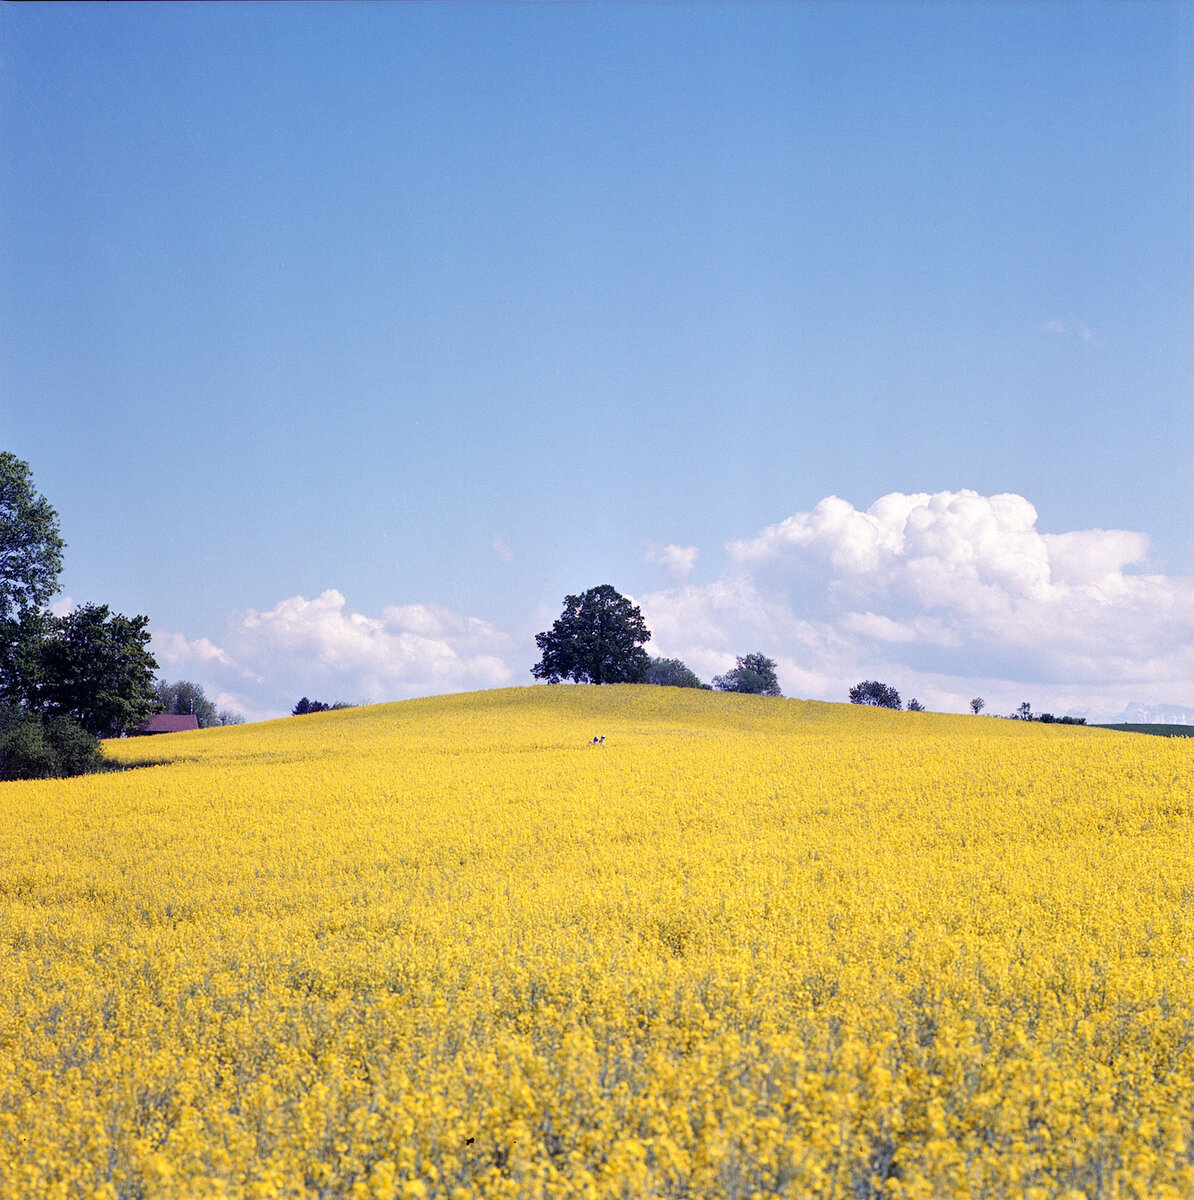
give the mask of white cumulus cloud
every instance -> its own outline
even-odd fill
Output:
[[[1028,500],[1013,493],[990,496],[965,491],[885,495],[864,511],[835,496],[729,546],[732,575],[703,587],[676,588],[643,597],[642,607],[655,634],[656,651],[704,665],[758,649],[789,665],[788,691],[841,700],[845,687],[861,678],[885,677],[907,694],[962,709],[977,680],[998,697],[1039,698],[1039,706],[1121,708],[1133,700],[1182,704],[1191,702],[1191,582],[1146,571],[1148,543],[1143,533],[1094,529],[1046,535],[1037,529],[1037,513]],[[825,692],[800,692],[795,682],[824,681]]]
[[[435,605],[393,605],[376,617],[352,611],[342,593],[331,588],[315,598],[293,596],[264,611],[251,609],[231,622],[222,647],[205,638],[189,640],[177,633],[155,632],[152,646],[165,675],[190,677],[225,696],[251,718],[283,714],[303,695],[324,701],[375,702],[421,695],[504,685],[512,681],[512,671],[505,661],[511,639],[488,623]]]
[[[226,652],[207,638],[189,639],[178,633],[164,632],[154,632],[152,639],[152,652],[161,666],[168,667],[217,663],[223,666],[232,667],[236,665]]]

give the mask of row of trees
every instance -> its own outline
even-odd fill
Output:
[[[849,696],[851,703],[884,707],[898,710],[902,707],[900,695],[895,688],[874,680],[861,682],[850,689]],[[1086,724],[1085,718],[1066,716],[1058,717],[1050,713],[1032,714],[1030,703],[1025,700],[1009,718],[1046,723]],[[983,697],[975,697],[969,702],[973,715],[979,715],[986,706]],[[924,711],[924,706],[914,697],[908,702],[907,711]]]
[[[98,738],[118,735],[134,727],[158,708],[153,682],[157,664],[148,649],[148,617],[113,613],[106,605],[86,604],[61,617],[51,613],[47,607],[58,586],[64,547],[55,510],[35,489],[28,465],[10,452],[0,452],[0,778],[48,777],[92,769],[99,761]]]
[[[533,677],[553,684],[565,679],[580,683],[644,683],[678,687],[692,687],[780,697],[775,661],[759,652],[736,658],[736,667],[705,685],[681,659],[651,658],[642,647],[651,637],[639,608],[609,585],[602,585],[578,595],[566,595],[563,612],[550,629],[534,636],[542,658],[531,670]],[[863,680],[848,690],[851,703],[901,710],[904,706],[898,689],[877,680]],[[1013,716],[1020,719],[1065,723],[1084,723],[1083,719],[1042,714],[1034,717],[1026,701]],[[907,703],[907,711],[924,712],[924,705],[914,697]],[[986,705],[978,696],[969,703],[976,716]]]
[[[240,714],[215,708],[200,686],[185,680],[171,683],[154,679],[159,666],[149,650],[148,616],[124,616],[100,604],[85,604],[60,617],[47,609],[58,588],[65,547],[54,508],[35,488],[29,466],[10,452],[0,452],[0,779],[60,777],[97,769],[103,764],[98,739],[128,734],[154,713],[195,714],[201,727],[242,722]]]
[[[1086,724],[1086,719],[1066,715],[1058,717],[1048,712],[1033,714],[1029,701],[1023,701],[1015,712],[1009,715],[1011,719],[1015,719],[1027,721],[1037,721],[1043,723],[1076,724],[1081,725]]]
[[[304,715],[330,711],[337,711],[353,706],[345,701],[338,701],[330,705],[318,700],[311,700],[304,696],[293,707],[291,715]]]
[[[530,669],[534,677],[554,685],[567,678],[580,684],[645,683],[664,686],[689,687],[774,696],[781,695],[774,661],[759,652],[737,658],[734,669],[714,678],[712,685],[705,684],[679,659],[651,658],[642,646],[651,638],[640,609],[608,583],[565,598],[563,612],[550,629],[534,636],[542,659]]]
[[[157,712],[173,715],[195,715],[200,728],[244,724],[244,718],[242,714],[226,708],[220,709],[207,697],[203,686],[187,680],[168,682],[163,680],[155,683],[154,689],[158,704]]]

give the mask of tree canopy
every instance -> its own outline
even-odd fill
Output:
[[[713,687],[717,690],[778,697],[782,695],[777,678],[775,661],[759,652],[736,658],[737,666],[725,674],[714,678]]]
[[[206,728],[226,723],[220,720],[215,704],[208,699],[202,686],[187,680],[180,680],[172,683],[160,680],[153,685],[162,713],[176,715],[195,714],[200,728]]]
[[[851,703],[896,709],[900,709],[902,705],[900,694],[895,688],[874,680],[862,681],[849,689],[849,698]]]
[[[129,731],[159,708],[153,683],[158,664],[149,651],[148,617],[111,614],[107,605],[87,604],[54,621],[42,649],[38,707],[48,716],[67,716],[98,737],[113,737]]]
[[[148,650],[148,617],[111,613],[107,606],[88,604],[57,618],[46,607],[57,589],[64,544],[59,532],[57,514],[47,500],[35,491],[28,464],[8,452],[0,452],[0,704],[5,705],[6,771],[22,769],[33,773],[71,769],[95,757],[76,732],[102,738],[126,732],[159,707],[152,680],[158,666]]]
[[[651,637],[639,608],[608,584],[592,588],[580,595],[565,596],[563,612],[550,629],[534,636],[543,658],[530,669],[534,677],[553,684],[567,678],[579,683],[605,684],[642,682],[650,665],[650,658],[642,647]]]
[[[709,685],[703,683],[696,674],[679,659],[672,659],[652,657],[643,680],[646,684],[665,686],[709,689]]]
[[[292,709],[291,715],[302,715],[341,710],[355,706],[351,703],[340,700],[330,704],[317,700],[309,699],[304,695]],[[224,723],[237,723],[235,722],[220,722]]]
[[[0,452],[0,622],[18,621],[24,616],[39,612],[56,592],[58,578],[61,572],[64,543],[59,533],[57,514],[45,497],[34,490],[29,466],[10,452]]]
[[[28,465],[9,452],[0,452],[0,702],[27,706],[35,702],[41,649],[53,618],[44,609],[55,592],[62,565],[63,541],[59,533],[57,514],[47,500],[35,490]]]

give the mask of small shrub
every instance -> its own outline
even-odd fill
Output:
[[[65,777],[94,772],[102,769],[104,764],[99,740],[71,718],[60,716],[46,719],[43,723],[44,735],[57,760],[56,776]]]

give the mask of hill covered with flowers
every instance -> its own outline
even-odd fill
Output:
[[[1194,743],[1090,729],[645,686],[561,687],[475,692],[105,745],[129,770],[59,781],[0,784],[0,1194],[66,1197],[306,1197],[1187,1196],[1194,1192],[1194,853],[1190,833]]]

